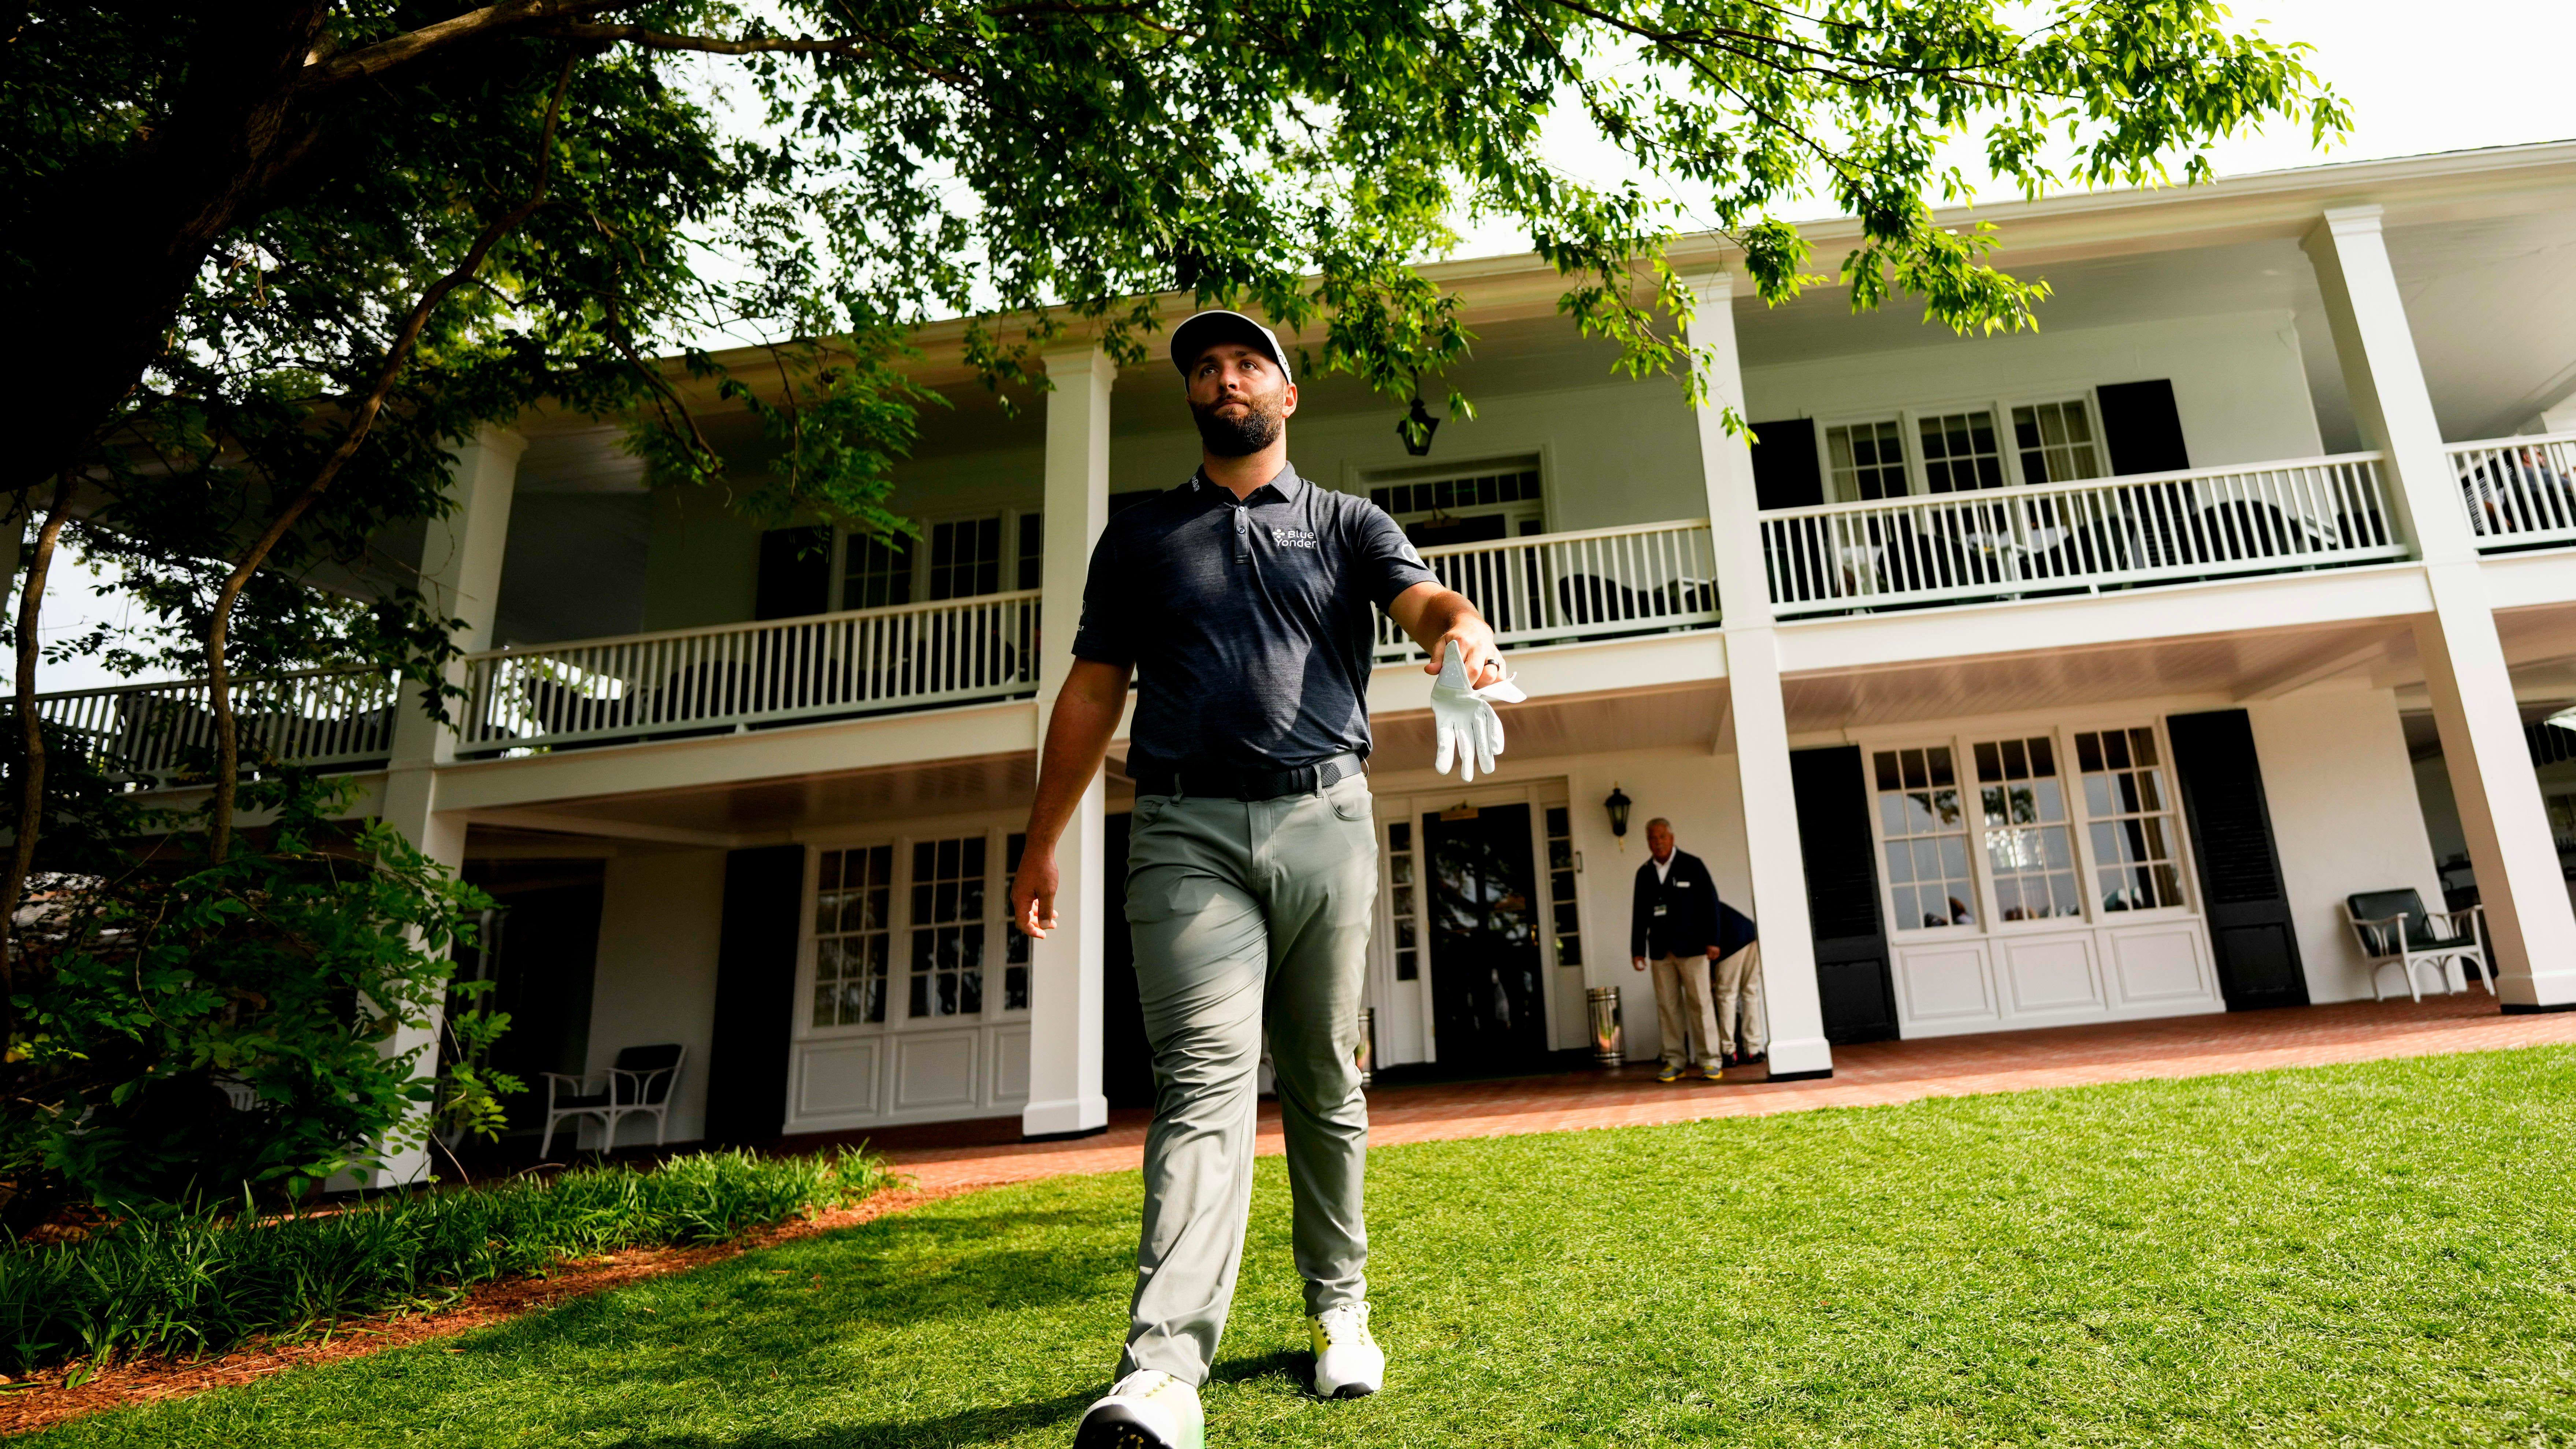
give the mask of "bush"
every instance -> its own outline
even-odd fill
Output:
[[[124,1224],[80,1243],[0,1251],[0,1363],[18,1376],[62,1361],[219,1353],[257,1335],[297,1332],[344,1318],[447,1304],[477,1284],[541,1270],[569,1258],[643,1246],[710,1243],[824,1208],[855,1203],[893,1181],[879,1157],[845,1147],[823,1157],[763,1158],[739,1151],[677,1158],[652,1171],[611,1164],[493,1186],[389,1199],[316,1215],[224,1217],[207,1210]]]
[[[26,1199],[15,1220],[65,1194],[120,1210],[199,1197],[237,1199],[246,1188],[285,1197],[425,1141],[435,1119],[490,1134],[500,1117],[489,1097],[519,1084],[468,1070],[439,1081],[423,1047],[389,1050],[399,1031],[438,1021],[452,973],[448,953],[485,900],[378,820],[334,820],[350,783],[291,776],[244,786],[244,806],[274,811],[274,823],[217,862],[206,859],[204,833],[171,816],[154,821],[166,832],[87,851],[86,869],[40,877],[38,921],[21,932],[24,953],[12,1006],[17,1028],[0,1073],[9,1103],[0,1164]],[[461,988],[453,1026],[481,1039],[506,1024],[473,1011],[471,986]]]

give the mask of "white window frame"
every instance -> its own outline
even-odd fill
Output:
[[[2092,712],[2043,720],[1981,720],[1937,732],[1919,730],[1854,736],[1869,813],[1881,911],[1891,944],[1909,944],[2121,926],[2194,918],[2202,914],[2195,863],[2163,710]],[[1985,849],[1982,805],[1975,773],[1974,746],[1979,743],[2050,736],[2079,874],[2083,915],[2002,921]],[[1975,927],[1899,926],[1893,887],[1886,868],[1887,843],[1874,774],[1875,753],[1927,747],[1949,747],[1958,775],[1967,830],[1969,872],[1981,919]],[[2100,900],[2100,866],[2091,843],[2091,818],[2083,797],[2073,740],[2077,733],[2144,727],[2153,730],[2167,793],[2167,818],[2182,898],[2178,905],[2138,911],[2107,911]]]
[[[1005,1009],[1009,877],[1006,862],[1008,827],[962,822],[903,833],[875,832],[806,840],[801,893],[794,1036],[797,1041],[836,1040],[1029,1020],[1029,1008]],[[984,1001],[980,1014],[910,1016],[909,985],[911,977],[913,848],[918,843],[982,836],[986,851]],[[889,967],[885,1022],[817,1027],[811,1020],[818,954],[815,918],[819,897],[820,860],[824,851],[863,848],[890,845],[894,859],[888,919]]]
[[[1835,494],[1824,499],[1828,504],[1862,501],[1838,495],[1827,434],[1832,428],[1897,421],[1909,499],[1929,497],[1928,467],[1919,442],[1922,419],[1984,409],[1994,418],[2006,489],[2036,486],[2024,473],[2011,417],[2015,407],[2057,403],[2081,403],[2107,479],[2111,463],[2094,382],[2055,388],[1921,402],[1895,407],[1815,415],[1813,444],[1820,481]]]
[[[1017,576],[1022,519],[1042,514],[1042,508],[1013,506],[915,513],[914,519],[921,527],[921,537],[904,541],[903,557],[908,571],[908,608],[933,603],[929,598],[930,540],[937,525],[978,521],[999,517],[1001,532],[1001,567],[996,594],[1018,593]],[[835,529],[831,555],[830,587],[833,612],[853,607],[844,597],[851,533],[846,529]]]
[[[1460,478],[1509,471],[1536,471],[1539,475],[1540,498],[1446,510],[1451,517],[1475,517],[1501,513],[1506,519],[1506,537],[1515,539],[1557,532],[1557,482],[1549,447],[1494,454],[1450,464],[1420,462],[1365,467],[1346,463],[1343,491],[1368,501],[1376,488]],[[1426,517],[1426,513],[1391,514],[1399,524]],[[1525,526],[1534,520],[1536,529]]]

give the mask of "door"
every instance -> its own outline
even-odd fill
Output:
[[[1543,1067],[1549,1057],[1544,998],[1543,925],[1536,890],[1529,805],[1487,806],[1468,818],[1445,819],[1438,812],[1422,817],[1429,858],[1431,962],[1434,1027],[1437,1057],[1445,1067],[1501,1072]]]

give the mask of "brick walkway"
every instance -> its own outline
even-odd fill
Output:
[[[1370,1094],[1373,1145],[1636,1125],[2154,1078],[2173,1078],[2576,1041],[2576,1012],[2504,1017],[2481,991],[2422,1002],[2361,1003],[1852,1046],[1836,1049],[1834,1078],[1772,1084],[1758,1067],[1731,1072],[1723,1084],[1659,1084],[1648,1067],[1463,1083],[1380,1087]],[[1006,1183],[1048,1176],[1137,1170],[1148,1113],[1121,1110],[1106,1134],[1065,1142],[900,1146],[888,1155],[927,1190]],[[1281,1152],[1275,1103],[1261,1108],[1260,1153]],[[996,1136],[994,1124],[958,1124],[953,1139]],[[907,1129],[902,1138],[920,1144],[934,1129]]]

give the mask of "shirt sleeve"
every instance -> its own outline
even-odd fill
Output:
[[[1373,603],[1382,610],[1407,590],[1423,582],[1439,582],[1394,520],[1374,503],[1362,501],[1349,511],[1352,554],[1360,578],[1366,582]]]
[[[1126,572],[1116,566],[1115,532],[1104,532],[1094,547],[1087,574],[1080,620],[1070,651],[1076,658],[1130,668],[1137,661],[1133,641],[1134,612],[1125,585]]]

